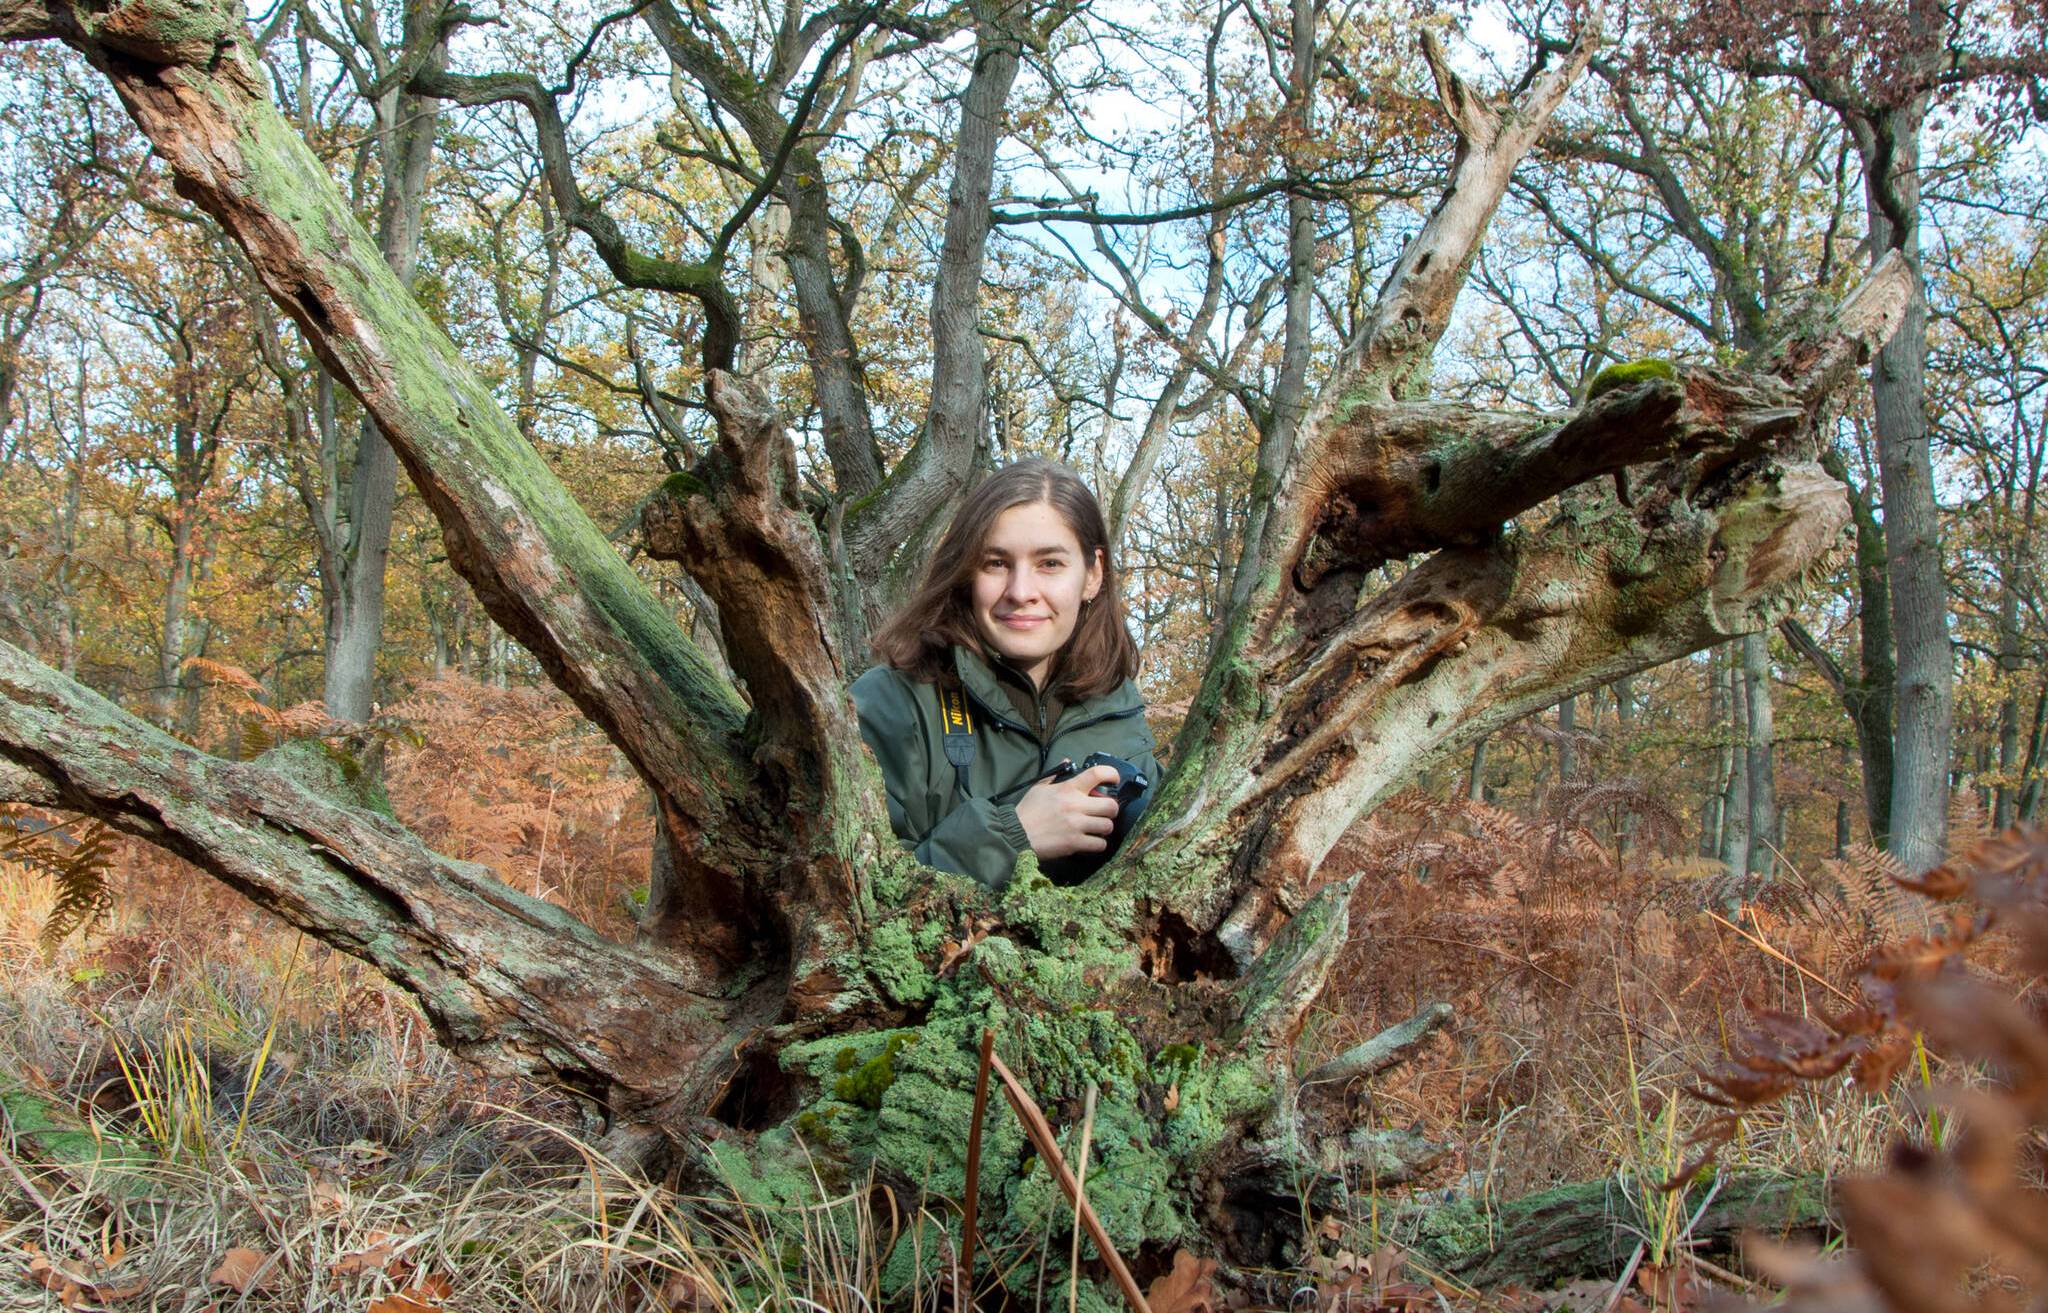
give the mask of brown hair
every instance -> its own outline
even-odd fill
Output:
[[[933,551],[922,578],[906,602],[875,632],[870,645],[878,661],[927,683],[951,674],[951,647],[964,647],[986,661],[989,656],[972,615],[971,587],[996,518],[1013,507],[1043,502],[1052,507],[1080,543],[1084,565],[1101,553],[1102,583],[1095,600],[1083,607],[1072,636],[1057,657],[1047,684],[1072,701],[1108,693],[1137,672],[1138,652],[1128,630],[1102,512],[1094,495],[1072,470],[1042,458],[1026,458],[999,468],[967,495]]]

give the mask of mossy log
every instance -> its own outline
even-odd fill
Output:
[[[1487,1291],[1512,1283],[1538,1290],[1579,1278],[1616,1277],[1651,1230],[1645,1210],[1663,1207],[1654,1182],[1613,1179],[1564,1185],[1502,1203],[1470,1198],[1410,1209],[1393,1222],[1392,1233],[1427,1269]],[[1735,1174],[1693,1182],[1684,1201],[1681,1220],[1699,1217],[1684,1234],[1702,1253],[1725,1252],[1746,1232],[1773,1236],[1833,1229],[1828,1188],[1825,1178]]]
[[[1831,392],[1898,321],[1912,284],[1899,264],[1886,264],[1817,331],[1744,372],[1684,365],[1615,387],[1570,414],[1502,416],[1411,397],[1514,166],[1592,55],[1593,26],[1496,109],[1429,53],[1457,145],[1448,185],[1310,412],[1244,567],[1253,585],[1230,614],[1155,801],[1121,858],[1079,889],[1051,886],[1027,853],[1001,893],[916,866],[895,842],[844,691],[849,665],[827,616],[847,613],[826,527],[810,516],[776,408],[746,381],[713,374],[706,393],[718,441],[645,509],[650,550],[681,561],[716,605],[741,691],[700,654],[492,401],[490,388],[386,267],[320,163],[273,104],[240,7],[231,0],[33,0],[0,6],[0,41],[63,40],[106,76],[187,197],[221,224],[330,370],[386,434],[448,539],[450,559],[496,619],[613,741],[649,785],[665,824],[641,936],[620,944],[454,860],[315,777],[208,757],[0,643],[0,796],[86,813],[171,850],[336,948],[371,962],[414,993],[443,1041],[486,1068],[535,1074],[584,1095],[624,1143],[674,1146],[687,1165],[750,1201],[810,1202],[820,1181],[880,1178],[928,1196],[958,1196],[979,1036],[989,1028],[1039,1103],[1062,1117],[1098,1089],[1091,1196],[1116,1245],[1155,1254],[1182,1245],[1247,1264],[1281,1261],[1302,1198],[1335,1194],[1366,1160],[1382,1185],[1424,1169],[1430,1147],[1359,1127],[1296,1067],[1296,1039],[1349,932],[1350,882],[1322,869],[1340,833],[1431,761],[1562,697],[1774,623],[1831,555],[1848,512],[1841,487],[1815,463]],[[993,1118],[984,1151],[982,1217],[997,1244],[1038,1236],[1061,1206],[1012,1123]],[[1626,469],[1639,494],[1623,502],[1599,486]],[[1583,490],[1546,518],[1527,515],[1554,492]],[[1391,586],[1378,567],[1419,557]]]

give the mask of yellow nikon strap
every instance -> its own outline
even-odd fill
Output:
[[[960,687],[942,684],[938,688],[941,707],[944,751],[947,758],[954,768],[958,787],[963,796],[972,797],[969,787],[969,770],[976,756],[973,719],[964,691]]]

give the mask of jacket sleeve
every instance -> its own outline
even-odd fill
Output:
[[[969,877],[994,889],[1008,883],[1018,857],[1030,847],[1014,805],[971,797],[941,817],[932,817],[928,803],[933,793],[951,798],[951,778],[935,791],[930,784],[934,764],[928,760],[930,737],[913,692],[899,675],[878,667],[859,678],[851,690],[859,717],[860,734],[882,769],[892,830],[921,863]]]

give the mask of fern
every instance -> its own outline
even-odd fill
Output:
[[[50,952],[71,933],[94,925],[110,910],[112,899],[109,880],[113,865],[114,834],[98,821],[87,821],[74,839],[58,821],[32,828],[22,823],[27,817],[18,813],[0,819],[0,858],[50,877],[56,885],[56,899],[38,939],[43,949]]]

